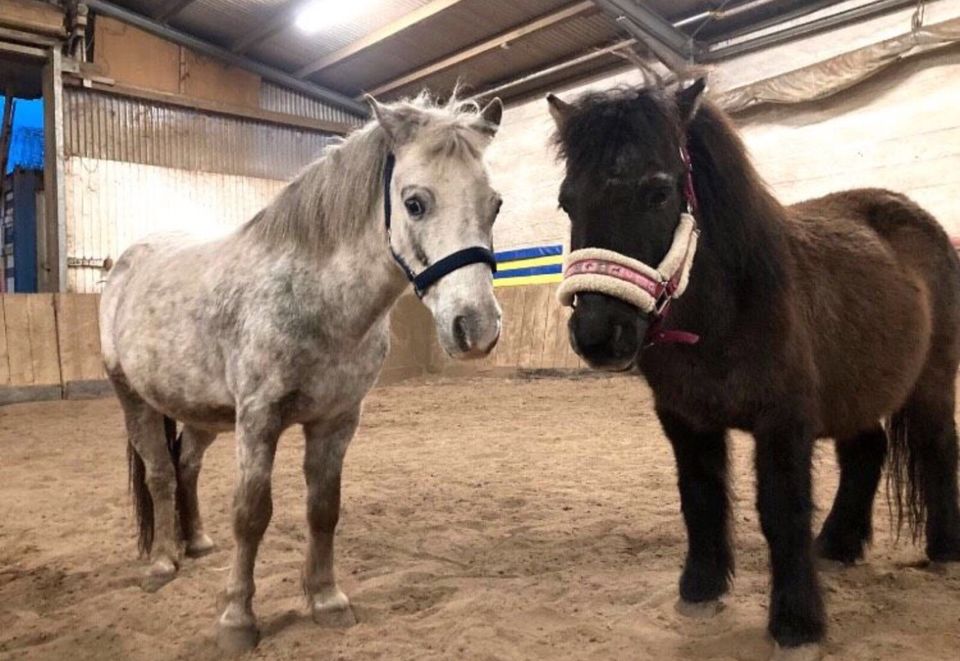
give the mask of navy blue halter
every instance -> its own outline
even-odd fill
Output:
[[[487,248],[479,246],[469,247],[453,253],[430,265],[418,275],[403,258],[394,250],[391,239],[391,225],[392,205],[390,189],[395,162],[395,157],[391,152],[387,156],[383,175],[385,223],[389,249],[394,259],[404,272],[411,283],[417,296],[421,299],[430,287],[445,276],[458,269],[476,263],[487,263],[495,274],[497,267],[495,254]]]

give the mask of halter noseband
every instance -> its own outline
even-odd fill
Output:
[[[595,248],[586,248],[570,252],[565,261],[564,279],[556,294],[561,304],[572,307],[577,294],[588,292],[605,294],[632,304],[650,317],[651,321],[644,342],[645,346],[667,343],[696,344],[700,336],[685,331],[663,330],[662,325],[672,302],[683,294],[687,286],[699,236],[699,230],[696,222],[697,202],[693,186],[692,167],[688,151],[682,146],[679,153],[685,169],[683,187],[686,209],[682,212],[670,247],[666,255],[655,268],[614,251]]]
[[[390,188],[395,162],[394,153],[388,153],[384,167],[383,176],[385,224],[388,246],[393,258],[403,271],[411,283],[418,298],[423,298],[429,288],[442,278],[456,270],[475,263],[487,263],[494,274],[498,270],[495,255],[490,249],[480,246],[469,247],[453,253],[441,259],[417,274],[394,248],[391,239],[391,226],[392,204]]]

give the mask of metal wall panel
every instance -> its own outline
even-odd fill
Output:
[[[211,114],[88,90],[64,89],[65,108],[66,156],[79,157],[154,165],[187,170],[287,180],[321,154],[334,137],[324,133]]]
[[[358,126],[364,121],[346,111],[285,87],[263,81],[260,90],[260,106],[262,110],[288,114],[320,120],[339,122]]]
[[[66,162],[68,291],[89,293],[100,291],[99,282],[104,276],[101,266],[107,256],[115,260],[133,242],[153,233],[182,231],[201,236],[213,237],[224,233],[248,220],[283,188],[285,181],[171,168],[145,164],[71,156]]]

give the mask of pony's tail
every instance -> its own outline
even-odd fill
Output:
[[[926,518],[926,505],[923,497],[921,467],[915,448],[911,448],[909,434],[910,429],[908,416],[904,410],[900,410],[885,420],[888,443],[887,497],[893,519],[895,508],[895,528],[898,540],[905,521],[914,543],[919,540]]]
[[[154,540],[155,528],[153,500],[146,481],[146,469],[142,458],[136,450],[132,443],[128,442],[127,450],[129,487],[138,530],[138,549],[141,555],[149,556],[152,550]],[[177,433],[175,419],[164,416],[164,432],[167,448],[173,461],[179,483],[179,459],[181,440]]]

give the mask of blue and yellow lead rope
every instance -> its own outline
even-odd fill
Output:
[[[562,266],[563,262],[562,245],[552,245],[503,251],[495,253],[498,271],[494,276],[494,287],[500,287],[553,283],[560,282],[562,278]]]

